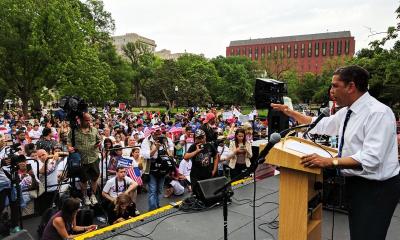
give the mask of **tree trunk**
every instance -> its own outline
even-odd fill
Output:
[[[138,80],[135,84],[135,97],[136,107],[140,107],[141,103],[140,105],[140,84]]]
[[[25,96],[23,97],[21,97],[22,105],[22,109],[24,116],[26,116],[27,118],[28,114],[28,106],[29,98]]]
[[[41,111],[42,109],[39,96],[34,96],[33,99],[33,108],[32,110],[36,112],[37,111]]]

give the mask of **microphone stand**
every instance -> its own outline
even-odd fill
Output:
[[[223,196],[223,215],[224,235],[224,240],[228,240],[228,201],[229,197],[233,195],[234,194],[230,195],[228,191],[228,187],[234,182],[253,172],[255,175],[255,170],[256,170],[259,164],[265,157],[261,159],[260,158],[255,162],[248,168],[240,174],[233,178],[229,181],[223,186],[218,189],[214,192],[214,195],[216,195],[221,192],[222,192]]]

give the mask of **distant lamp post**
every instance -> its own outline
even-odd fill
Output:
[[[175,98],[176,110],[178,113],[178,103],[177,101],[178,97],[177,99],[178,95],[178,90],[179,92],[178,86],[175,86],[175,90],[174,88],[175,92]]]

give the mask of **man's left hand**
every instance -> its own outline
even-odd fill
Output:
[[[305,165],[304,166],[304,167],[315,168],[324,168],[331,167],[332,165],[332,158],[328,158],[322,157],[317,154],[313,154],[309,155],[306,155],[302,157],[301,158],[301,164]]]

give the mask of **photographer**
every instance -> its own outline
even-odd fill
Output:
[[[5,207],[7,207],[6,203],[8,202],[11,212],[11,222],[10,226],[12,230],[10,232],[17,232],[20,230],[18,224],[18,219],[19,213],[18,209],[19,207],[17,199],[13,198],[11,193],[12,189],[11,182],[11,175],[10,170],[11,160],[8,156],[4,156],[1,160],[0,175],[0,214],[2,214]],[[4,137],[0,135],[0,149],[6,153]],[[1,223],[7,225],[9,223]]]
[[[231,141],[229,148],[232,153],[231,158],[229,161],[228,165],[231,169],[231,177],[234,178],[239,175],[245,170],[250,167],[251,163],[250,159],[252,156],[252,152],[251,145],[249,141],[246,141],[246,134],[245,136],[246,131],[242,128],[236,129],[234,141]]]
[[[200,189],[197,181],[208,179],[216,176],[218,168],[218,154],[213,144],[206,143],[206,135],[204,131],[198,128],[195,133],[195,143],[192,145],[184,156],[185,160],[192,159],[192,168],[190,174],[190,178],[194,195],[199,196],[200,194]]]
[[[97,190],[97,181],[100,174],[99,163],[99,145],[101,141],[101,138],[97,129],[91,126],[92,118],[89,113],[83,113],[79,127],[75,133],[75,145],[76,146],[72,147],[72,130],[68,138],[68,148],[69,152],[73,152],[77,149],[81,157],[81,169],[79,178],[81,183],[81,190],[83,197],[85,205],[94,205],[98,203],[97,199],[95,195]],[[91,185],[92,193],[89,199],[88,195],[87,197],[88,180],[91,180]]]
[[[162,194],[166,174],[168,174],[169,169],[166,169],[166,161],[170,160],[173,155],[174,147],[173,143],[164,136],[162,135],[160,127],[158,125],[154,125],[151,130],[152,134],[148,137],[144,139],[141,148],[143,156],[146,161],[143,162],[144,173],[149,175],[148,189],[149,193],[148,196],[149,210],[153,210],[160,207],[159,200],[160,194]]]

